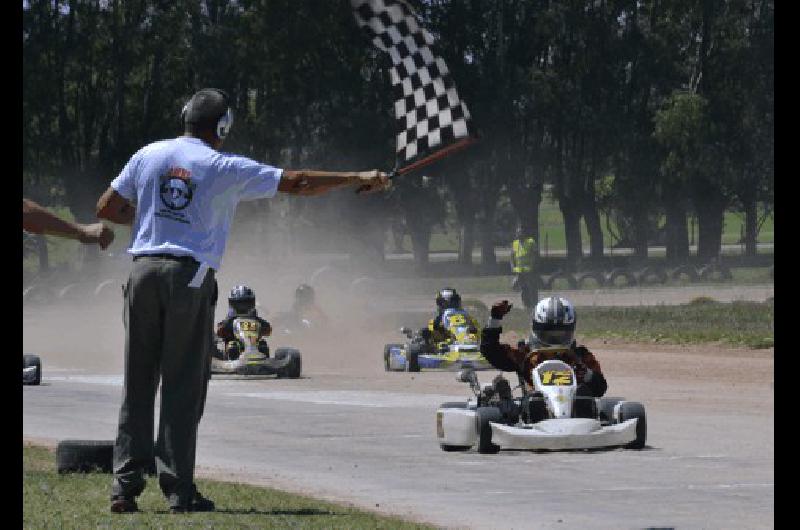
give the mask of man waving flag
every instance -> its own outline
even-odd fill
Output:
[[[434,39],[431,34],[419,24],[417,16],[408,4],[401,0],[351,0],[356,21],[370,36],[375,46],[389,54],[391,59],[390,78],[397,94],[397,99],[394,106],[397,128],[397,173],[401,174],[424,166],[472,143],[476,139],[472,133],[470,115],[466,106],[459,96],[444,60],[433,52]]]

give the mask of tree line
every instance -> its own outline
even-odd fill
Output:
[[[409,233],[417,266],[426,267],[432,229],[450,215],[459,227],[459,262],[471,265],[473,248],[481,248],[482,265],[494,265],[499,206],[508,203],[516,223],[536,232],[545,187],[551,188],[564,220],[569,264],[603,256],[605,218],[617,239],[630,245],[638,258],[647,258],[648,246],[660,232],[671,261],[689,257],[688,218],[698,221],[698,256],[712,259],[720,254],[724,211],[732,209],[743,213],[745,253],[755,254],[761,213],[773,205],[774,163],[774,2],[752,0],[408,0],[432,34],[473,117],[480,141],[469,149],[418,172],[399,177],[392,193],[366,198],[341,193],[322,200],[289,202],[289,218],[351,234],[349,242],[382,259],[386,229],[392,227]],[[91,221],[96,199],[135,151],[147,143],[181,133],[180,109],[194,90],[211,85],[228,91],[234,103],[235,125],[224,148],[282,167],[391,168],[394,164],[393,94],[386,69],[389,61],[356,26],[348,0],[27,0],[23,2],[23,175],[25,194],[44,204],[66,204],[79,221]],[[267,222],[275,207],[268,201],[243,206],[242,222]],[[584,257],[581,222],[587,227],[589,254]]]

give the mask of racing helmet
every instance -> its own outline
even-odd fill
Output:
[[[439,291],[436,298],[436,302],[437,308],[441,311],[448,309],[461,309],[461,298],[455,289],[449,288],[444,288]]]
[[[532,339],[546,346],[569,346],[572,342],[576,325],[576,314],[573,306],[567,299],[557,296],[553,296],[542,299],[538,302],[533,312],[532,321]]]
[[[295,292],[295,301],[298,306],[306,306],[311,304],[314,302],[315,296],[314,289],[310,285],[304,284],[300,284],[297,288]]]
[[[236,315],[246,315],[252,313],[255,309],[255,294],[252,289],[245,285],[238,285],[231,290],[228,300],[231,308]]]

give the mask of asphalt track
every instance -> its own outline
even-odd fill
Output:
[[[765,528],[774,526],[774,350],[591,344],[610,382],[608,394],[643,401],[648,413],[648,447],[641,451],[506,452],[496,455],[442,452],[436,443],[434,412],[440,402],[464,399],[469,389],[448,373],[384,373],[380,360],[382,344],[395,339],[392,333],[369,334],[355,326],[340,328],[336,336],[307,341],[293,339],[303,352],[304,377],[298,380],[212,380],[198,444],[198,474],[283,488],[447,527],[464,528]],[[66,438],[113,439],[121,394],[121,325],[118,311],[98,308],[66,311],[53,308],[24,312],[24,347],[43,356],[45,378],[41,387],[23,387],[23,437],[51,443]],[[45,330],[40,323],[57,321],[63,325]],[[97,331],[87,340],[87,324]],[[497,372],[481,372],[486,381]]]

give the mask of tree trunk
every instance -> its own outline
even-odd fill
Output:
[[[753,198],[745,201],[745,227],[744,232],[745,254],[747,256],[756,256],[757,252],[757,227],[758,223],[757,214],[757,201]]]
[[[582,248],[582,239],[580,227],[581,211],[580,207],[575,205],[575,201],[562,198],[559,201],[559,207],[562,213],[564,219],[567,254],[567,268],[570,270],[576,270],[580,263],[583,257]]]
[[[687,219],[687,214],[685,208],[674,200],[668,200],[665,205],[666,215],[666,256],[668,261],[673,262],[677,262],[684,261],[689,255],[689,243]]]
[[[648,255],[649,224],[648,221],[647,212],[643,207],[634,212],[634,224],[633,231],[634,240],[633,244],[634,248],[634,255],[637,260],[643,261],[647,259]]]
[[[483,209],[484,216],[481,225],[481,265],[484,270],[489,270],[497,265],[494,236],[495,216],[497,204],[497,192],[484,192]]]
[[[50,272],[49,254],[46,236],[41,234],[36,236],[36,243],[39,265],[39,275],[46,275]]]
[[[590,258],[594,261],[601,261],[603,257],[604,245],[604,240],[601,223],[594,195],[594,189],[593,178],[591,181],[589,193],[584,202],[583,215],[586,224],[590,246]]]
[[[721,250],[721,245],[724,217],[724,202],[717,198],[705,201],[698,209],[698,257],[708,259],[715,259],[719,257]]]
[[[472,217],[463,221],[459,247],[459,264],[469,266],[473,264],[472,255],[475,244],[475,224],[474,217]]]
[[[423,227],[409,227],[410,237],[412,245],[412,249],[416,270],[423,271],[427,269],[429,264],[429,247],[431,236],[431,232],[430,228],[426,229]]]

